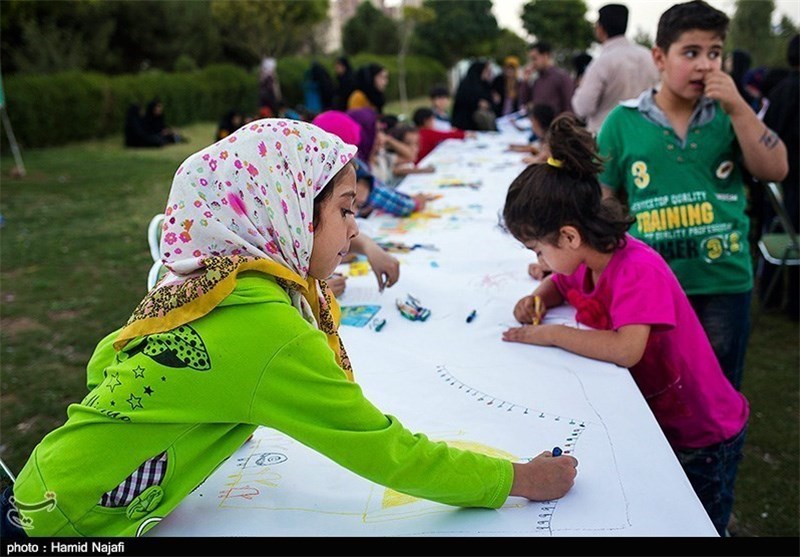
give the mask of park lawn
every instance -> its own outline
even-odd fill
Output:
[[[8,178],[14,160],[9,155],[0,158],[0,212],[4,220],[0,235],[0,456],[15,473],[20,470],[36,442],[66,419],[66,406],[85,397],[85,366],[96,344],[105,335],[123,325],[146,290],[146,276],[152,263],[145,234],[151,216],[163,211],[173,174],[187,155],[211,143],[216,128],[212,122],[184,127],[192,142],[153,150],[123,148],[121,136],[58,148],[23,151],[28,174],[24,179]],[[798,477],[800,473],[798,404],[800,359],[798,325],[777,312],[760,315],[752,335],[743,387],[751,405],[752,416],[736,491],[736,533],[741,536],[799,536]],[[389,105],[386,112],[397,114],[400,106]],[[424,99],[410,102],[413,107],[425,105]]]

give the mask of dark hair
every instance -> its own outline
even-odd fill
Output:
[[[572,63],[576,73],[577,78],[578,77],[582,76],[585,72],[589,64],[592,62],[593,58],[591,55],[585,52],[581,52],[572,58]]]
[[[328,199],[332,197],[333,191],[336,185],[346,172],[348,168],[356,168],[354,160],[351,160],[340,169],[319,192],[314,199],[313,206],[313,211],[312,224],[315,230],[318,228],[320,221],[320,217],[321,207]]]
[[[346,71],[352,71],[352,68],[348,58],[345,56],[338,56],[335,61],[339,63],[344,67]]]
[[[374,82],[377,75],[386,69],[383,65],[375,63],[371,63],[359,68],[354,77],[355,85],[355,89],[362,91],[372,105],[374,105],[378,114],[382,113],[385,102],[385,93],[377,89]]]
[[[533,105],[531,112],[532,117],[537,120],[544,130],[548,130],[556,115],[554,109],[549,105],[541,103]]]
[[[534,43],[529,46],[529,50],[537,50],[541,54],[550,54],[552,51],[551,45],[547,42],[539,41],[541,42]]]
[[[421,107],[414,111],[412,119],[414,123],[417,127],[423,127],[426,120],[435,116],[433,112],[430,108],[425,107]]]
[[[399,122],[399,118],[395,115],[389,114],[379,115],[378,121],[383,131],[388,133],[397,126]]]
[[[721,39],[725,39],[729,22],[728,16],[721,11],[714,8],[702,0],[692,0],[692,1],[674,5],[664,12],[659,19],[656,37],[656,45],[666,53],[671,45],[686,31],[695,30],[711,31],[717,34]]]
[[[601,7],[598,11],[598,22],[609,37],[624,35],[627,29],[628,19],[628,8],[621,4],[608,4]]]
[[[411,124],[407,123],[400,123],[393,127],[390,131],[390,135],[395,139],[399,141],[404,142],[405,136],[409,133],[418,131],[417,127]]]
[[[570,225],[576,228],[585,242],[599,252],[609,253],[624,245],[626,232],[633,222],[615,198],[603,199],[597,176],[603,167],[594,138],[578,121],[574,115],[567,113],[558,116],[552,123],[546,135],[552,158],[560,162],[560,168],[547,163],[529,165],[510,185],[503,210],[503,227],[521,242],[533,240],[557,244],[561,227]]]
[[[438,85],[431,88],[429,92],[429,98],[434,99],[432,98],[445,97],[450,97],[451,95],[448,89],[442,85]]]
[[[797,68],[800,63],[800,34],[795,34],[790,40],[788,44],[787,51],[787,61],[790,67]]]

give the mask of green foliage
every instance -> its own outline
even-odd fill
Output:
[[[95,73],[65,72],[49,75],[12,75],[4,78],[8,114],[18,141],[23,148],[54,146],[87,139],[105,137],[122,131],[127,108],[132,102],[142,105],[158,95],[164,103],[167,125],[181,126],[198,121],[215,121],[229,109],[235,108],[253,114],[257,111],[257,74],[232,65],[210,65],[201,70],[171,73],[155,70],[128,75],[110,76]],[[287,56],[279,59],[277,69],[283,98],[287,106],[293,107],[303,103],[302,78],[310,66],[312,56]],[[424,96],[432,84],[446,81],[446,69],[436,60],[420,57],[407,57],[405,63],[408,96]],[[354,68],[374,61],[385,66],[391,75],[386,93],[388,101],[399,99],[397,57],[360,54],[350,58]],[[331,74],[334,59],[317,57]]]
[[[551,45],[554,51],[583,51],[590,47],[594,37],[592,24],[586,19],[587,6],[584,0],[532,0],[523,6],[522,19],[524,28],[539,41],[547,42]]]
[[[73,0],[57,2],[36,0],[22,2],[13,0],[3,3],[2,34],[0,48],[5,74],[24,73],[44,74],[80,69],[116,74],[151,68],[172,69],[180,56],[188,52],[201,66],[221,60],[223,54],[218,29],[213,25],[209,0],[177,1],[146,0],[103,2],[92,0]]]
[[[268,2],[257,0],[240,0],[233,2],[226,0],[211,0],[211,11],[214,22],[219,26],[224,46],[238,52],[248,54],[256,60],[269,56],[279,57],[295,53],[308,39],[310,26],[321,22],[326,18],[329,4],[327,0],[305,0],[300,2],[289,0],[272,0]]]
[[[504,28],[500,30],[500,34],[491,46],[491,49],[484,54],[495,58],[498,64],[502,64],[502,60],[507,56],[513,55],[520,59],[521,64],[525,64],[527,57],[527,42],[512,31]]]
[[[643,29],[639,28],[633,38],[633,42],[638,44],[644,46],[649,49],[653,47],[654,43],[654,39],[645,31]]]
[[[179,72],[187,72],[194,71],[198,69],[196,61],[190,55],[183,54],[176,59],[174,71]]]
[[[36,73],[51,73],[73,69],[84,69],[105,63],[109,57],[108,44],[116,23],[106,16],[104,8],[88,2],[61,2],[57,3],[32,1],[22,4],[18,2],[8,2],[3,7],[3,27],[2,54],[5,72]]]
[[[201,71],[169,74],[158,71],[151,71],[136,75],[109,76],[93,73],[67,72],[44,76],[21,75],[9,76],[4,80],[9,116],[18,141],[25,148],[58,145],[86,139],[102,137],[122,131],[126,109],[130,103],[144,104],[157,95],[163,100],[168,125],[180,125],[200,120],[215,120],[232,106],[253,112],[257,101],[257,84],[255,76],[237,67],[218,65],[208,67]]]
[[[491,11],[492,7],[492,0],[474,0],[470,1],[454,0],[424,0],[423,7],[431,9],[436,15],[435,20],[421,23],[416,27],[413,52],[439,60],[448,68],[463,58],[479,56],[486,52],[486,43],[496,40],[500,32],[497,22]]]
[[[772,50],[775,46],[771,26],[771,19],[775,4],[773,0],[737,0],[735,11],[730,24],[727,43],[750,53],[753,66],[764,65]]]
[[[344,52],[350,56],[363,52],[368,52],[376,54],[396,54],[400,47],[400,40],[398,24],[368,2],[360,4],[355,14],[344,26],[342,30],[342,44]]]
[[[120,64],[111,73],[129,73],[138,69],[157,68],[164,70],[172,70],[181,55],[190,54],[201,67],[209,64],[226,60],[223,56],[219,29],[214,25],[210,13],[211,8],[209,0],[178,1],[172,0],[138,0],[140,1],[101,2],[110,4],[114,10],[113,16],[118,24],[109,48],[120,54]]]
[[[798,32],[798,28],[787,15],[782,16],[777,26],[773,27],[771,21],[775,6],[774,0],[737,0],[735,12],[731,20],[727,41],[727,51],[736,48],[747,51],[752,57],[751,67],[765,66],[770,67],[787,67],[786,52],[790,38]]]

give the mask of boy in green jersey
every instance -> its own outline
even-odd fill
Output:
[[[601,154],[607,158],[604,171],[599,177],[607,195],[617,195],[627,202],[631,214],[636,220],[629,232],[657,249],[675,272],[700,319],[722,367],[734,386],[740,388],[750,325],[750,301],[753,285],[753,271],[748,241],[749,221],[745,211],[747,195],[742,177],[743,167],[761,181],[781,181],[788,173],[787,150],[777,135],[763,124],[737,90],[734,80],[721,69],[723,46],[729,20],[725,14],[699,0],[673,5],[660,18],[652,56],[661,74],[661,87],[643,92],[637,99],[623,102],[612,111],[597,135]]]

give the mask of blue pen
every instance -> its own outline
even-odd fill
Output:
[[[477,314],[477,312],[476,310],[472,310],[472,312],[467,316],[466,321],[467,323],[471,323],[475,318]]]
[[[561,456],[562,452],[562,449],[559,447],[554,447],[552,451],[552,456],[555,457]]]

